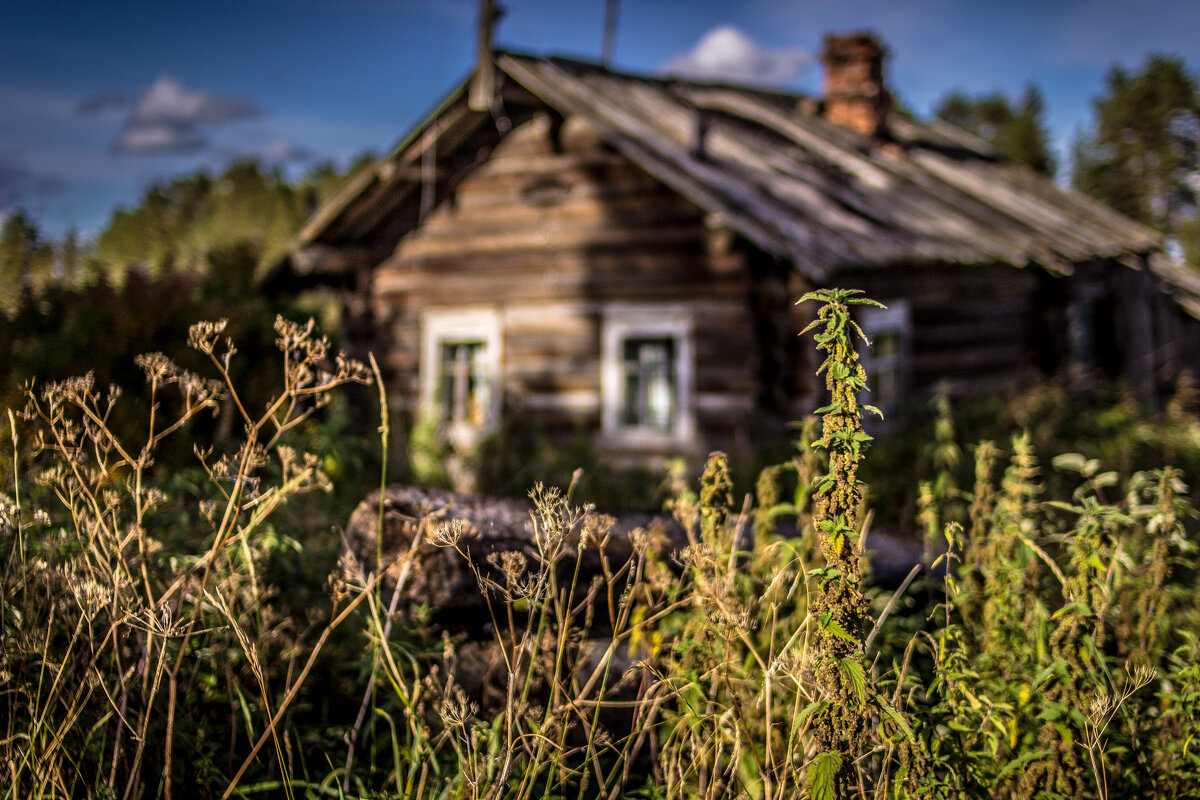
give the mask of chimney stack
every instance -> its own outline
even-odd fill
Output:
[[[844,35],[826,34],[819,58],[824,68],[823,91],[826,118],[832,122],[874,139],[886,139],[886,119],[891,107],[891,98],[883,83],[883,61],[887,52],[873,33],[863,31]]]

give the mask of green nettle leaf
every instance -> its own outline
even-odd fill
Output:
[[[834,800],[834,792],[833,781],[842,764],[842,757],[839,753],[832,751],[819,753],[807,769],[806,781],[809,787],[809,795],[811,800]]]
[[[806,720],[815,713],[822,712],[829,708],[831,704],[829,701],[818,700],[811,703],[804,708],[792,721],[792,726],[793,730],[798,730],[802,729]]]
[[[901,713],[885,700],[880,700],[877,704],[880,712],[897,725],[910,742],[916,742],[916,737],[910,725]]]
[[[1074,601],[1064,606],[1052,614],[1052,619],[1057,619],[1071,613],[1075,613],[1084,616],[1091,616],[1093,612],[1091,608],[1086,603],[1079,601]]]
[[[843,675],[850,684],[860,704],[864,703],[866,698],[866,680],[862,665],[855,659],[851,657],[845,657],[839,660],[839,668]]]
[[[1082,473],[1086,472],[1088,461],[1085,456],[1079,453],[1063,453],[1053,458],[1051,462],[1054,467],[1061,470]]]
[[[845,641],[854,643],[857,640],[850,636],[841,623],[827,612],[821,616],[820,627],[837,638]]]

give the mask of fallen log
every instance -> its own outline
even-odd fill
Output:
[[[392,584],[404,573],[398,599],[404,609],[424,604],[438,624],[462,630],[485,625],[490,620],[483,585],[504,585],[503,554],[512,553],[532,571],[544,559],[554,556],[560,577],[569,580],[579,559],[578,585],[585,588],[597,577],[620,570],[640,547],[662,555],[683,546],[687,536],[670,517],[634,512],[606,515],[583,511],[553,520],[539,520],[534,502],[403,486],[392,486],[381,497],[379,489],[369,494],[353,512],[346,530],[347,547],[370,572],[379,564],[386,565],[386,580]],[[547,527],[557,527],[562,538],[550,549],[537,541]],[[581,539],[588,540],[581,551]]]

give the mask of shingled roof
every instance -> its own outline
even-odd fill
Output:
[[[623,74],[590,63],[499,52],[494,63],[509,92],[518,92],[560,113],[582,117],[610,146],[763,250],[788,261],[814,281],[828,281],[839,268],[927,262],[1037,264],[1054,271],[1069,272],[1077,262],[1150,253],[1160,248],[1161,235],[1024,167],[1006,161],[981,140],[940,122],[920,123],[894,112],[887,118],[887,140],[871,139],[828,121],[815,111],[817,103],[799,96],[750,87]],[[469,110],[465,82],[386,158],[353,178],[314,215],[302,232],[295,250],[351,247],[384,236],[392,246],[421,217],[396,213],[434,172],[427,155],[434,150],[438,167],[483,131],[500,138],[493,112]],[[460,154],[456,169],[469,171],[473,160]]]

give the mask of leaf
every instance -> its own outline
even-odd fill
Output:
[[[879,710],[899,727],[909,741],[915,743],[916,739],[915,735],[907,721],[902,714],[889,703],[885,701],[878,702]]]
[[[850,685],[860,705],[864,703],[866,698],[866,680],[862,665],[855,659],[851,657],[845,657],[839,660],[839,669]]]
[[[1074,601],[1067,604],[1052,614],[1052,619],[1057,619],[1070,613],[1076,613],[1082,616],[1092,616],[1092,609],[1087,604],[1080,601]]]
[[[1061,470],[1081,473],[1085,472],[1088,462],[1085,456],[1079,453],[1065,453],[1054,457],[1051,462],[1054,467]]]
[[[848,305],[867,305],[884,309],[888,306],[869,298],[863,298],[847,298],[843,301]],[[850,290],[856,293],[861,293],[861,290]]]
[[[852,638],[838,620],[833,618],[831,612],[826,612],[820,616],[819,626],[824,630],[836,637],[845,641],[854,643],[856,640]]]
[[[842,764],[842,755],[834,751],[827,751],[818,754],[808,768],[806,776],[806,781],[809,787],[809,796],[811,800],[834,800],[834,792],[833,781]]]
[[[813,702],[808,705],[798,714],[793,719],[791,724],[793,731],[802,729],[806,720],[811,716],[819,712],[822,712],[832,705],[829,701],[818,700]]]
[[[1022,768],[1030,762],[1041,759],[1048,755],[1048,752],[1043,750],[1031,750],[1023,753],[1017,758],[1012,760],[1005,765],[996,776],[997,780],[1004,778]]]
[[[1051,677],[1057,674],[1061,674],[1065,671],[1066,663],[1061,657],[1056,659],[1044,669],[1038,675],[1033,682],[1031,688],[1036,689]]]

